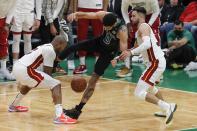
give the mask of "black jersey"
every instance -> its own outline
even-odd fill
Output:
[[[101,36],[100,43],[103,48],[104,51],[110,51],[108,52],[117,51],[119,48],[119,43],[120,41],[118,37],[117,39],[117,34],[119,30],[124,24],[124,22],[119,19],[118,20],[118,21],[115,26],[116,27],[114,27],[110,30],[108,31],[104,30],[103,34]]]

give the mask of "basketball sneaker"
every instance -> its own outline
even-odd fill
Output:
[[[173,115],[177,108],[177,104],[173,103],[172,104],[171,102],[170,107],[166,112],[166,124],[169,124],[173,118]]]
[[[86,65],[79,65],[73,72],[73,74],[82,74],[87,72],[87,70]]]
[[[13,105],[9,106],[8,111],[11,112],[27,112],[28,111],[28,107],[24,106],[11,106]]]
[[[132,70],[128,69],[130,68],[124,67],[122,68],[121,69],[117,74],[117,76],[123,78],[123,77],[127,77],[132,75]]]
[[[158,117],[166,117],[166,112],[164,111],[157,111],[159,112],[155,112],[154,115]]]
[[[54,123],[57,124],[73,124],[77,122],[77,120],[75,119],[73,119],[67,116],[63,113],[62,112],[61,116],[54,119]]]

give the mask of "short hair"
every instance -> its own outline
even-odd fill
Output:
[[[111,26],[117,22],[117,17],[118,19],[117,15],[116,15],[113,13],[110,13],[106,14],[103,18],[103,25],[106,26]]]
[[[184,23],[182,21],[178,20],[177,20],[173,23],[176,25],[180,25],[181,23],[181,26],[184,26]]]
[[[136,12],[144,14],[145,17],[147,12],[146,9],[143,7],[138,6],[134,8],[133,7],[133,11],[137,11]]]

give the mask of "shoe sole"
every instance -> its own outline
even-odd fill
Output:
[[[11,110],[13,109],[8,109],[9,112],[28,112],[28,110],[21,111]]]
[[[52,121],[56,124],[74,124],[78,122],[64,122]]]
[[[128,75],[117,75],[117,77],[124,78],[125,77],[129,77],[133,75],[130,73],[126,74]]]
[[[166,115],[164,115],[154,114],[154,116],[159,117],[166,117]]]
[[[73,74],[82,74],[87,72],[87,68],[86,70],[79,72],[73,72]]]
[[[169,124],[171,121],[173,117],[173,115],[177,108],[177,104],[175,104],[175,107],[173,111],[169,117],[166,121],[166,124]]]

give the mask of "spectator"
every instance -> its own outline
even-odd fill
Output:
[[[109,0],[109,4],[107,10],[108,12],[112,12],[116,14],[120,19],[123,19],[121,9],[122,0]]]
[[[185,9],[183,13],[182,14],[181,13],[180,20],[187,24],[189,28],[190,28],[193,35],[195,39],[195,41],[197,38],[197,33],[196,35],[197,29],[197,1],[194,1],[190,3],[189,4]],[[197,41],[196,41],[195,42],[196,48],[197,46]]]
[[[194,40],[192,34],[187,30],[183,29],[184,23],[180,21],[176,21],[175,23],[174,30],[170,31],[167,38],[168,42],[168,50],[169,50],[168,54],[166,58],[168,67],[173,66],[173,68],[178,68],[174,66],[174,63],[182,64],[181,65],[181,67],[183,67],[182,65],[187,64],[190,62],[195,60],[196,55],[196,51],[194,45]]]
[[[43,0],[42,7],[42,13],[40,25],[39,31],[40,31],[41,40],[41,44],[43,44],[50,43],[56,35],[58,35],[60,31],[59,26],[59,22],[58,18],[62,11],[64,11],[63,6],[64,8],[65,1],[63,0]]]
[[[82,41],[87,39],[87,36],[89,24],[91,24],[93,31],[93,33],[94,37],[99,36],[100,36],[103,31],[103,29],[101,21],[99,20],[91,19],[93,20],[87,19],[79,19],[77,23],[77,36],[78,41]],[[75,11],[90,12],[95,12],[103,10],[107,10],[108,1],[106,0],[77,0],[76,7]],[[85,51],[80,51],[78,52],[80,64],[73,72],[75,74],[81,74],[87,72],[87,70],[85,62],[85,58],[87,54],[87,52]],[[93,54],[96,55],[96,60],[98,59],[98,55],[97,53]]]
[[[32,31],[33,31],[39,28],[40,24],[41,12],[41,6],[42,4],[40,0],[18,0],[17,2],[16,9],[14,13],[14,20],[11,30],[13,34],[13,46],[12,44],[13,61],[14,63],[18,60],[19,56],[20,49],[21,33],[23,33],[24,45],[24,52],[25,54],[29,53],[32,49],[31,41]],[[37,15],[34,13],[34,7],[36,10]],[[34,19],[35,15],[37,17]],[[36,7],[35,5],[36,2]]]
[[[160,19],[161,21],[161,25],[168,23],[172,23],[170,22],[174,23],[177,19],[178,21],[179,17],[183,11],[184,9],[184,7],[179,4],[178,5],[178,0],[170,0],[170,5],[166,5],[166,6],[164,5],[162,10],[161,11],[161,15]]]
[[[179,19],[179,17],[183,11],[184,9],[184,7],[179,4],[178,1],[179,0],[170,0],[170,4],[168,5],[164,5],[162,9],[161,10],[161,14],[160,12],[161,18],[160,17],[161,21],[160,33],[161,39],[161,48],[166,48],[167,46],[167,33],[174,28],[172,27],[174,22]]]
[[[3,79],[14,80],[14,78],[9,72],[7,69],[6,64],[6,58],[8,54],[8,42],[7,40],[9,32],[10,24],[13,17],[13,13],[15,9],[16,1],[14,0],[2,0],[0,6],[0,67],[1,65],[0,72],[0,79]]]

